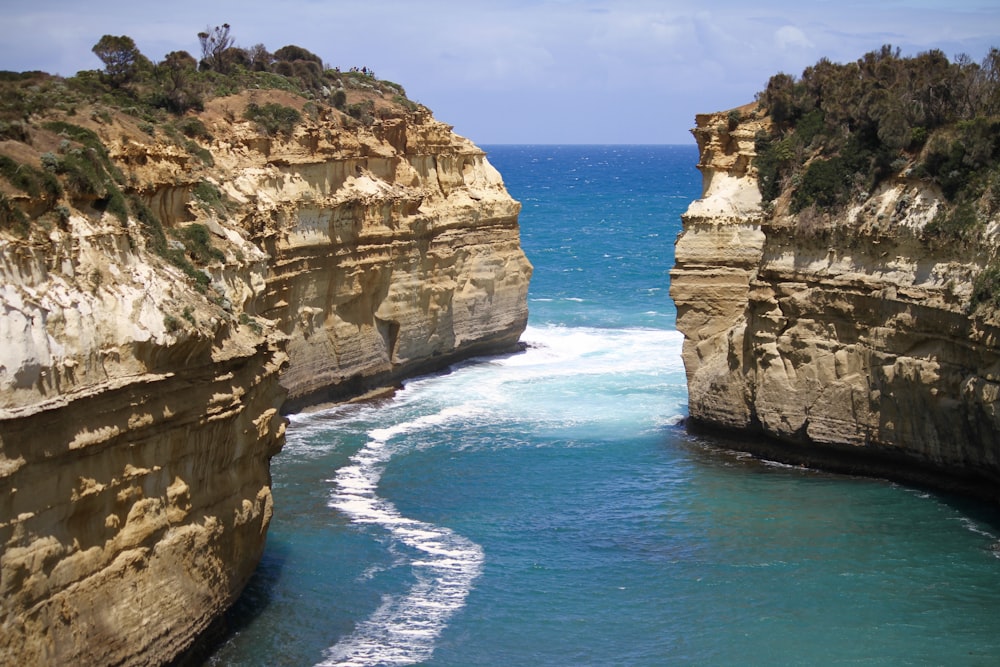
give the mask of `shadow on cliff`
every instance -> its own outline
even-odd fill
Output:
[[[282,541],[272,538],[268,541],[261,560],[240,596],[224,616],[227,623],[227,635],[235,633],[247,626],[267,608],[273,598],[275,587],[280,580],[291,549]]]
[[[194,667],[214,664],[211,658],[228,640],[251,625],[267,608],[274,598],[276,587],[281,578],[290,553],[289,547],[280,540],[269,538],[266,547],[259,563],[240,596],[226,612],[213,622],[190,649],[171,663],[169,667]]]

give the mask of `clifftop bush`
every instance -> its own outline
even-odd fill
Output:
[[[243,115],[245,119],[257,122],[269,135],[283,134],[290,135],[295,126],[301,121],[301,115],[296,109],[274,103],[267,103],[262,106],[252,102],[247,107]]]
[[[40,72],[0,72],[0,230],[26,238],[51,228],[51,224],[67,224],[71,208],[97,214],[105,212],[124,223],[130,218],[139,222],[151,249],[183,267],[209,256],[199,238],[184,238],[196,249],[187,255],[172,252],[161,223],[142,202],[137,183],[131,183],[110,159],[100,126],[131,125],[123,116],[135,118],[134,126],[155,140],[171,142],[206,166],[215,162],[211,150],[212,134],[199,114],[211,98],[248,91],[280,90],[306,98],[302,107],[312,119],[340,116],[341,125],[372,124],[380,118],[399,117],[421,110],[398,84],[379,80],[367,66],[344,71],[324,64],[319,55],[294,44],[281,47],[272,54],[262,43],[246,48],[238,46],[228,23],[191,35],[200,60],[185,50],[172,51],[156,64],[144,56],[131,36],[102,35],[92,49],[104,67],[64,78]],[[269,135],[287,137],[304,118],[296,108],[270,101],[265,93],[243,113]],[[196,204],[226,216],[226,204],[204,184],[191,192]]]
[[[885,46],[851,63],[835,64],[825,59],[806,69],[798,79],[784,73],[773,76],[757,100],[773,121],[773,131],[757,136],[757,166],[763,200],[772,202],[782,191],[792,191],[790,202],[792,213],[813,205],[834,209],[875,190],[887,178],[901,174],[933,181],[953,204],[969,203],[983,195],[1000,163],[1000,50],[993,48],[979,65],[963,55],[950,62],[941,51],[929,51],[913,57],[901,57],[898,49]]]
[[[345,110],[348,102],[356,104],[379,98],[383,107],[393,107],[395,114],[417,111],[420,106],[407,99],[402,87],[391,82],[379,80],[368,67],[352,68],[346,71],[324,65],[321,57],[301,46],[287,44],[271,54],[262,43],[246,48],[237,46],[229,24],[208,28],[197,34],[201,57],[200,61],[186,51],[172,51],[156,64],[145,57],[130,36],[103,35],[92,49],[104,65],[102,71],[82,71],[70,78],[54,77],[40,72],[26,73],[0,72],[0,138],[25,139],[22,123],[31,115],[55,109],[71,112],[79,105],[98,103],[123,110],[153,125],[169,120],[163,115],[203,110],[206,100],[251,89],[281,89],[301,95],[314,102]]]

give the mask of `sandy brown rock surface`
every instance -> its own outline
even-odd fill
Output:
[[[789,460],[908,478],[996,497],[1000,474],[1000,358],[995,315],[969,303],[975,277],[987,265],[988,253],[967,246],[929,242],[920,233],[942,204],[940,193],[916,178],[897,177],[831,219],[784,213],[781,199],[767,214],[761,207],[753,165],[754,137],[768,119],[751,117],[732,127],[727,113],[699,116],[695,133],[701,152],[704,193],[686,212],[670,289],[678,310],[678,328],[685,336],[683,355],[688,377],[691,422],[767,439],[746,441],[748,446]]]
[[[79,197],[32,223],[30,234],[0,233],[0,589],[0,662],[7,664],[157,664],[173,659],[236,599],[260,558],[273,511],[268,462],[284,444],[283,412],[323,399],[344,398],[475,353],[513,348],[526,323],[530,266],[519,245],[518,207],[481,150],[421,109],[407,110],[378,98],[368,123],[279,91],[253,91],[213,100],[195,117],[206,130],[189,141],[120,112],[78,110],[48,117],[94,131],[123,175],[123,191],[138,195],[166,233],[158,251],[147,219],[120,219]],[[44,128],[40,119],[27,142],[0,141],[0,153],[39,168],[50,151],[86,151],[66,135]],[[242,115],[249,102],[282,104],[299,110],[303,118],[289,134],[269,133]],[[29,210],[33,204],[2,180],[4,194]],[[164,257],[171,251],[186,254],[191,272]]]

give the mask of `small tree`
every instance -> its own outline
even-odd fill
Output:
[[[109,82],[113,87],[118,87],[134,79],[142,56],[135,43],[129,36],[120,36],[104,35],[92,49],[95,54],[105,64],[105,72]]]
[[[208,28],[204,31],[197,34],[202,48],[202,68],[225,73],[228,69],[228,63],[225,57],[225,53],[234,43],[234,38],[230,36],[230,25],[228,23],[212,28]]]
[[[187,51],[175,51],[166,55],[164,59],[157,67],[157,72],[162,88],[162,97],[157,104],[177,113],[182,112],[190,108],[200,108],[202,104],[201,95],[199,91],[195,74],[197,62]]]
[[[250,65],[249,69],[253,71],[266,71],[275,58],[267,49],[264,44],[259,43],[247,49]]]
[[[780,73],[771,77],[761,99],[776,125],[782,125],[794,120],[795,109],[793,100],[795,81],[793,77],[785,73]]]

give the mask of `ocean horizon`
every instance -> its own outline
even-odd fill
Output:
[[[739,452],[738,443],[688,432],[686,381],[668,278],[681,214],[701,192],[697,147],[693,144],[493,144],[482,146],[514,198],[521,202],[522,246],[534,266],[524,352],[464,361],[445,372],[411,379],[393,397],[292,415],[284,450],[271,461],[275,510],[263,559],[242,597],[227,616],[230,634],[206,660],[208,665],[425,665],[434,667],[738,665],[1000,665],[1000,512],[980,503],[878,479],[837,475],[763,460]]]

